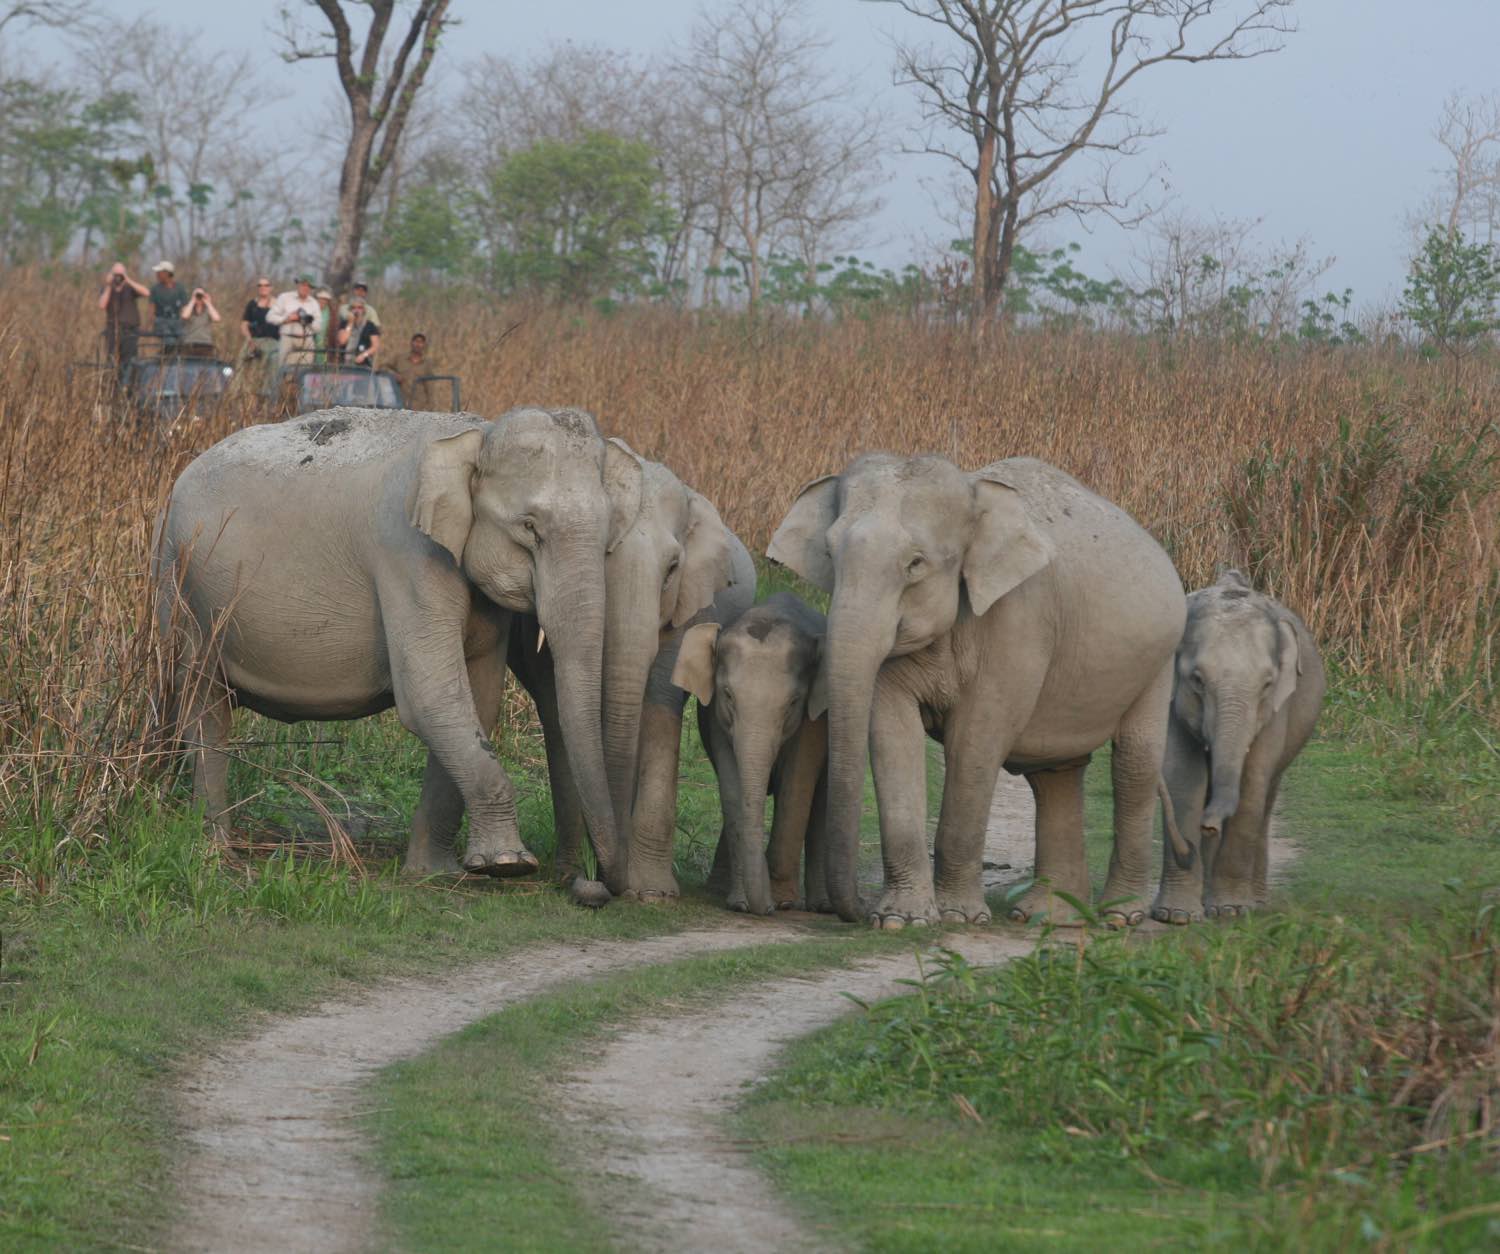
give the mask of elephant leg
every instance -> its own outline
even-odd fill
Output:
[[[644,901],[677,899],[680,891],[674,872],[675,839],[683,701],[659,704],[649,699],[643,703],[640,732],[637,779],[631,826],[631,844],[627,867],[627,895]]]
[[[927,790],[925,753],[926,737],[916,698],[896,687],[882,672],[876,681],[869,736],[871,763],[878,805],[884,873],[884,891],[869,917],[873,927],[895,930],[911,925],[924,926],[937,922],[938,914],[926,837]]]
[[[1269,852],[1271,837],[1270,831],[1283,770],[1277,770],[1270,780],[1264,805],[1260,836],[1256,846],[1256,854],[1252,888],[1254,904],[1258,907],[1266,905],[1269,898]]]
[[[1179,830],[1195,852],[1192,867],[1185,869],[1179,866],[1164,835],[1162,880],[1150,914],[1158,921],[1181,926],[1203,919],[1204,852],[1200,847],[1200,829],[1208,788],[1208,764],[1206,755],[1176,720],[1169,720],[1168,741],[1163,773]]]
[[[1152,683],[1136,698],[1121,720],[1113,742],[1112,773],[1114,812],[1114,844],[1101,901],[1105,920],[1120,926],[1135,926],[1145,918],[1155,812],[1158,804],[1158,785],[1166,749],[1173,678],[1173,658],[1166,659]]]
[[[944,730],[945,767],[942,802],[935,840],[934,872],[937,903],[943,922],[986,923],[992,918],[984,896],[982,877],[983,854],[992,801],[1001,767],[1014,737],[1007,715],[1009,704],[980,697],[963,700],[948,716]]]
[[[1239,807],[1226,821],[1213,864],[1209,869],[1205,897],[1205,913],[1211,917],[1230,918],[1248,914],[1256,903],[1255,875],[1268,825],[1267,800],[1275,765],[1269,761],[1265,737],[1252,742],[1242,774]]]
[[[808,821],[805,843],[804,872],[804,898],[806,909],[821,913],[835,913],[826,881],[827,833],[827,794],[828,780],[826,765],[817,782]]]
[[[403,868],[405,873],[416,876],[449,875],[462,873],[453,847],[465,813],[463,796],[432,751],[428,752],[420,798],[412,819],[412,828]]]
[[[184,669],[178,676],[179,692],[184,694],[184,709],[180,735],[189,747],[192,757],[193,799],[204,806],[205,817],[216,839],[226,839],[230,833],[227,780],[228,758],[226,747],[231,730],[232,714],[228,690],[216,667],[207,673]]]
[[[799,905],[798,873],[819,781],[823,774],[827,756],[827,723],[821,719],[815,722],[804,722],[785,747],[777,780],[771,836],[766,856],[773,903],[779,909],[794,909]]]
[[[1069,924],[1078,922],[1077,911],[1057,896],[1065,893],[1079,903],[1088,902],[1090,885],[1083,835],[1085,761],[1059,769],[1031,772],[1025,776],[1035,798],[1036,854],[1035,883],[1012,905],[1010,920],[1021,923],[1044,915],[1056,923]]]
[[[553,661],[550,652],[538,649],[538,627],[534,618],[517,616],[513,623],[508,660],[511,671],[532,698],[542,727],[553,810],[554,844],[553,875],[559,882],[570,883],[584,871],[585,825],[578,791],[563,738],[558,708]]]
[[[448,633],[435,629],[433,622],[388,622],[396,706],[403,725],[422,739],[462,795],[470,820],[469,842],[462,864],[465,870],[504,878],[537,871],[539,861],[522,843],[518,827],[514,787],[500,763],[489,738],[490,727],[482,725],[457,622]],[[486,687],[478,695],[480,702],[496,702],[503,673],[497,654],[493,664],[476,671]]]

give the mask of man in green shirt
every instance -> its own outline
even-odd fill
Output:
[[[181,312],[189,297],[175,282],[175,266],[169,261],[160,261],[154,268],[156,281],[150,289],[148,298],[153,310],[152,331],[161,337],[161,347],[163,351],[175,350],[182,331]]]

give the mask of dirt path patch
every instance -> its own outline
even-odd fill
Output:
[[[276,1019],[251,1038],[227,1043],[199,1061],[179,1087],[179,1115],[186,1147],[176,1187],[182,1215],[170,1246],[189,1251],[352,1251],[372,1248],[380,1182],[360,1162],[361,1087],[378,1069],[421,1052],[475,1020],[553,988],[628,967],[668,962],[697,954],[807,937],[801,929],[727,916],[722,927],[639,941],[577,941],[535,948],[435,978],[395,982],[308,1014]]]
[[[576,1129],[580,1152],[590,1155],[589,1173],[609,1180],[609,1212],[625,1248],[647,1251],[716,1251],[815,1250],[825,1243],[786,1205],[741,1148],[725,1138],[722,1119],[742,1100],[744,1087],[768,1075],[785,1044],[829,1024],[852,1009],[845,992],[869,1001],[906,992],[900,981],[918,975],[917,953],[909,951],[808,978],[757,986],[707,1010],[655,1020],[616,1037],[585,1070],[560,1086],[560,1106]],[[950,937],[945,941],[975,963],[998,963],[1029,952],[1034,939],[1017,933],[992,932]]]

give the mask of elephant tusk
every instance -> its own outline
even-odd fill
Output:
[[[545,631],[539,627],[536,649],[536,653],[540,653],[545,644]]]

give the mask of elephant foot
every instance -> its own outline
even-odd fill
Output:
[[[735,896],[728,899],[726,903],[730,910],[740,913],[769,915],[774,913],[774,907],[769,906],[762,911],[753,910],[744,896]]]
[[[669,866],[664,868],[638,865],[632,859],[625,889],[621,894],[622,899],[647,903],[660,903],[676,901],[680,895],[680,888]]]
[[[991,913],[980,889],[946,892],[940,888],[935,895],[940,922],[947,924],[988,924],[991,920]]]
[[[1146,902],[1138,893],[1129,889],[1115,886],[1107,882],[1100,898],[1099,918],[1108,927],[1118,929],[1137,926],[1146,920],[1147,914]]]
[[[1158,922],[1176,926],[1183,926],[1202,921],[1205,916],[1202,904],[1189,896],[1160,893],[1151,909],[1151,918]]]
[[[462,874],[462,869],[452,851],[440,852],[427,851],[417,852],[409,850],[403,863],[402,870],[403,875],[413,878],[425,878],[437,876],[456,876]]]
[[[1076,908],[1056,892],[1049,883],[1038,881],[1010,904],[1009,917],[1011,922],[1023,924],[1045,920],[1054,926],[1074,927],[1082,925],[1085,920]],[[1087,901],[1087,891],[1082,894],[1071,894],[1078,901]]]
[[[608,904],[612,897],[610,891],[602,882],[588,879],[580,874],[575,877],[569,887],[569,897],[574,904],[591,909],[598,909]]]
[[[780,881],[771,879],[771,897],[776,910],[796,910],[802,908],[802,900],[795,881]]]
[[[462,864],[467,873],[487,875],[496,878],[514,878],[534,874],[540,869],[539,860],[527,849],[501,851],[493,854],[476,851],[467,854]]]
[[[937,905],[931,892],[912,890],[887,890],[868,916],[872,927],[883,930],[901,930],[908,926],[929,926],[938,920]]]
[[[1244,917],[1252,913],[1253,905],[1247,901],[1232,901],[1218,901],[1205,905],[1204,913],[1208,918],[1228,919]]]
[[[823,914],[838,914],[830,898],[825,894],[809,894],[805,899],[803,908],[809,912]]]

